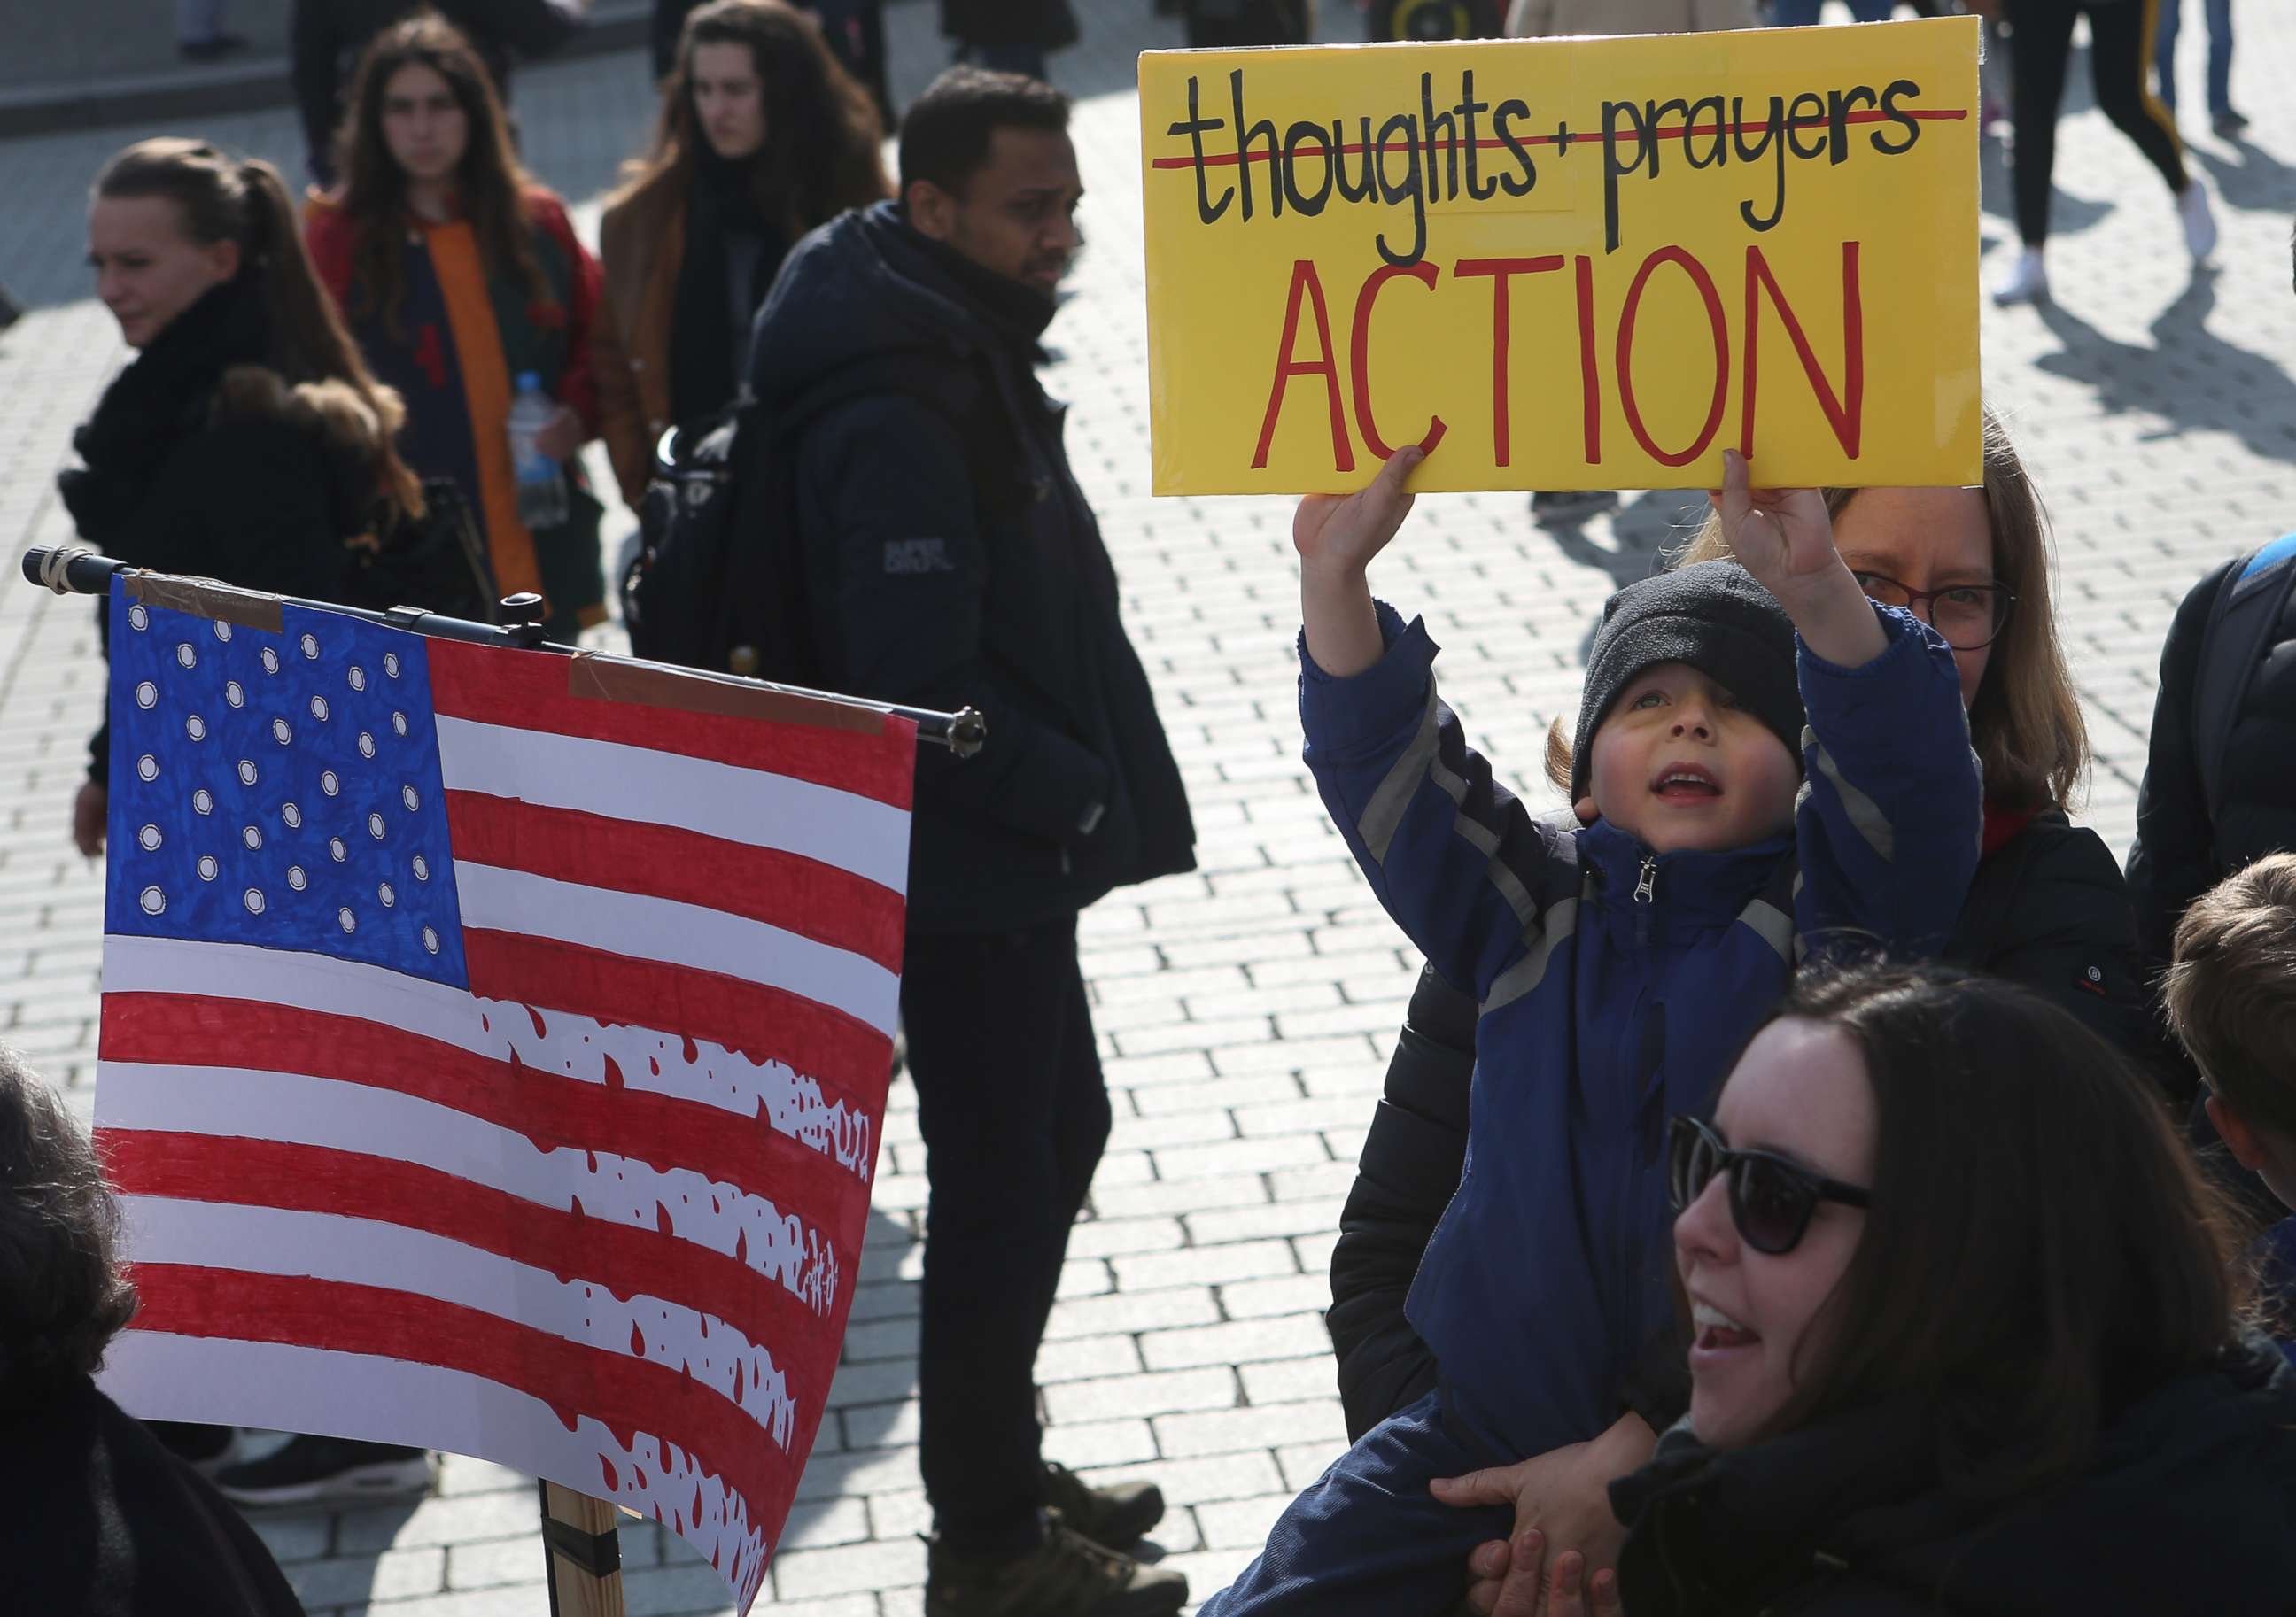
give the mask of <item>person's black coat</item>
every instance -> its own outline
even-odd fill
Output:
[[[2093,1465],[2055,1488],[1989,1507],[1959,1499],[1939,1482],[1935,1424],[1920,1399],[1883,1406],[1740,1450],[1718,1452],[1700,1447],[1685,1428],[1669,1433],[1650,1466],[1611,1485],[1612,1509],[1629,1528],[1618,1564],[1622,1607],[1636,1617],[2056,1617],[2287,1612],[2296,1601],[2296,1375],[2269,1344],[2250,1338],[2213,1369],[2175,1378],[2108,1422]]]
[[[371,528],[381,425],[355,393],[340,382],[291,386],[268,365],[269,326],[256,280],[246,276],[211,290],[177,316],[111,383],[72,441],[83,464],[59,474],[59,489],[80,538],[114,559],[160,571],[212,578],[241,587],[323,600],[338,599],[345,571],[344,539]],[[92,747],[91,778],[107,780],[105,734],[100,730]]]
[[[1348,1430],[1354,1438],[1434,1387],[1435,1359],[1404,1316],[1405,1301],[1423,1254],[1461,1177],[1465,1152],[1476,1015],[1474,1002],[1429,970],[1422,974],[1362,1153],[1330,1263],[1333,1302],[1327,1314]],[[2097,835],[2052,811],[2038,815],[1980,861],[1944,960],[2021,983],[2062,1006],[2117,1047],[2140,1058],[2151,1050],[2146,991],[2136,952],[2132,910],[2119,868]],[[1685,1394],[1679,1353],[1663,1341],[1621,1392],[1621,1408],[1637,1409],[1661,1428],[1674,1418]]]
[[[791,462],[807,605],[823,681],[850,694],[937,708],[976,706],[988,719],[988,745],[969,761],[926,747],[918,760],[908,898],[909,926],[926,932],[1005,930],[1072,914],[1113,887],[1193,868],[1193,832],[1183,788],[1144,670],[1119,623],[1116,575],[1062,445],[1062,408],[1047,399],[1033,372],[1049,299],[974,266],[913,231],[889,202],[833,220],[793,249],[753,334],[751,389],[778,436],[794,435]]]
[[[375,35],[422,8],[435,11],[466,36],[486,65],[498,99],[509,104],[512,64],[520,57],[540,57],[554,51],[583,26],[583,12],[572,0],[294,0],[290,24],[291,75],[312,176],[323,188],[334,183],[333,138],[346,110],[345,96],[357,58]]]
[[[84,1377],[64,1388],[30,1391],[0,1381],[0,1564],[5,1564],[0,1610],[36,1617],[302,1617],[304,1608],[259,1538],[211,1485]]]

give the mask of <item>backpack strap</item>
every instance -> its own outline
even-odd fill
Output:
[[[2204,632],[2193,700],[2193,724],[2198,769],[2212,821],[2223,808],[2225,763],[2232,731],[2257,666],[2296,583],[2296,535],[2291,533],[2234,563],[2218,587]]]

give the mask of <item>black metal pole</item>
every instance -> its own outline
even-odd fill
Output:
[[[726,674],[681,668],[676,671],[694,677],[749,687],[757,686],[797,698],[873,711],[914,722],[919,739],[947,747],[957,757],[968,757],[978,752],[986,740],[986,719],[970,706],[950,713],[881,702]],[[380,611],[292,597],[280,597],[285,604],[332,612],[444,639],[573,654],[578,648],[540,640],[538,625],[517,622],[500,626],[401,607]],[[106,595],[117,576],[146,572],[80,546],[32,546],[22,557],[22,573],[29,582],[61,593]],[[512,596],[504,605],[513,611],[540,606]]]

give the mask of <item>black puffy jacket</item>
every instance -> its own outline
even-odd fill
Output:
[[[1433,1388],[1434,1357],[1405,1319],[1404,1304],[1422,1254],[1461,1177],[1466,1142],[1477,1007],[1430,970],[1416,986],[1359,1161],[1330,1264],[1333,1302],[1327,1315],[1348,1428],[1352,1438]],[[2151,1049],[2150,1021],[2130,902],[2120,870],[2101,837],[2054,811],[2036,815],[1980,861],[1944,960],[2022,984],[2064,1007],[2119,1048],[2142,1057]],[[1678,1343],[1660,1339],[1620,1391],[1620,1407],[1638,1409],[1660,1430],[1677,1416],[1687,1392]]]
[[[292,386],[266,365],[270,331],[258,282],[244,276],[209,290],[175,318],[111,384],[73,441],[83,463],[59,474],[59,490],[80,538],[116,559],[160,571],[212,578],[240,587],[322,600],[340,599],[345,577],[345,539],[373,528],[382,426],[345,383],[320,382]],[[91,742],[91,779],[108,780],[108,725]],[[109,601],[96,602],[100,631]]]
[[[1683,1427],[1669,1433],[1649,1466],[1611,1485],[1612,1509],[1629,1529],[1618,1564],[1623,1607],[1636,1617],[2151,1617],[2162,1613],[2285,1613],[2296,1600],[2296,1376],[2269,1345],[2252,1338],[2224,1354],[2217,1367],[2170,1379],[2109,1422],[2091,1465],[2061,1485],[2007,1503],[1979,1504],[1956,1496],[1939,1482],[1935,1424],[1920,1399],[1877,1407],[1737,1450],[1707,1450]]]
[[[912,230],[888,202],[835,219],[793,249],[758,320],[750,385],[780,435],[793,434],[794,520],[822,680],[847,693],[937,708],[976,706],[988,721],[987,747],[966,761],[929,747],[918,757],[908,895],[909,927],[927,932],[1009,930],[1073,914],[1113,887],[1193,868],[1193,830],[1183,787],[1144,672],[1120,625],[1116,574],[1062,448],[1063,410],[1045,395],[1033,369],[1050,301],[977,268]]]

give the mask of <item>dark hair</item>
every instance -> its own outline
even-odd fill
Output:
[[[205,142],[167,136],[136,143],[118,152],[99,173],[92,190],[99,199],[162,198],[176,204],[184,235],[201,245],[230,241],[241,249],[241,276],[257,276],[269,333],[268,365],[289,385],[332,380],[350,387],[385,428],[377,456],[378,496],[403,515],[419,515],[422,510],[419,480],[397,454],[389,435],[404,415],[397,392],[375,380],[308,257],[288,191],[276,168],[259,159],[236,159]]]
[[[690,186],[697,154],[706,142],[693,106],[691,80],[693,53],[703,45],[730,44],[746,46],[761,83],[767,140],[751,162],[751,189],[759,208],[795,238],[847,210],[882,200],[891,191],[881,156],[882,126],[874,103],[829,50],[815,18],[777,0],[714,0],[686,17],[671,71],[665,77],[660,110],[649,153],[625,165],[622,184],[608,202],[609,207],[660,187],[663,195],[683,197]]]
[[[458,199],[490,274],[510,274],[523,282],[535,303],[550,306],[557,298],[538,266],[525,197],[536,184],[518,159],[501,103],[482,60],[463,34],[439,16],[425,11],[385,29],[366,46],[355,71],[344,119],[335,136],[340,206],[352,226],[354,279],[388,330],[397,336],[404,294],[400,262],[406,227],[406,177],[390,153],[382,131],[384,94],[391,78],[409,65],[426,66],[444,78],[465,118],[468,140],[455,175]]]
[[[9,1048],[0,1045],[0,1382],[12,1384],[11,1392],[56,1386],[95,1371],[111,1340],[128,1321],[135,1310],[135,1294],[117,1259],[120,1215],[102,1180],[88,1139],[56,1095]]]
[[[1928,1405],[1941,1478],[1971,1497],[2003,1499],[2076,1472],[2092,1458],[2099,1431],[2120,1408],[2172,1376],[2203,1366],[2234,1340],[2240,1301],[2229,1219],[2171,1131],[2142,1074],[2068,1012],[2001,980],[1935,967],[1866,967],[1799,983],[1777,1014],[1839,1028],[1857,1046],[1876,1098],[1877,1132],[1871,1206],[1851,1264],[1824,1306],[1794,1394],[1769,1428],[1780,1433],[1896,1394],[1916,1393]]]
[[[2282,1138],[2296,1139],[2296,853],[2280,853],[2263,858],[2223,880],[2191,903],[2175,933],[2174,961],[2162,982],[2162,997],[2169,1021],[2211,1088],[2247,1124]]]
[[[2054,607],[2051,530],[2045,507],[2003,421],[1988,407],[1982,413],[1982,491],[1988,519],[1994,576],[2014,593],[2016,604],[1997,641],[1968,715],[1973,747],[1981,760],[1987,802],[2017,811],[2073,807],[2090,764],[2090,747],[2080,707],[2060,640]],[[1678,566],[1729,554],[1717,516],[1710,516],[1672,562]],[[1830,514],[1838,517],[1860,492],[1853,487],[1822,490]]]
[[[1018,127],[1062,133],[1070,126],[1070,104],[1067,96],[1051,86],[1022,75],[957,65],[941,73],[904,115],[899,131],[898,159],[900,184],[904,195],[911,184],[923,180],[955,196],[962,196],[973,175],[985,164],[995,131],[1001,127]]]

